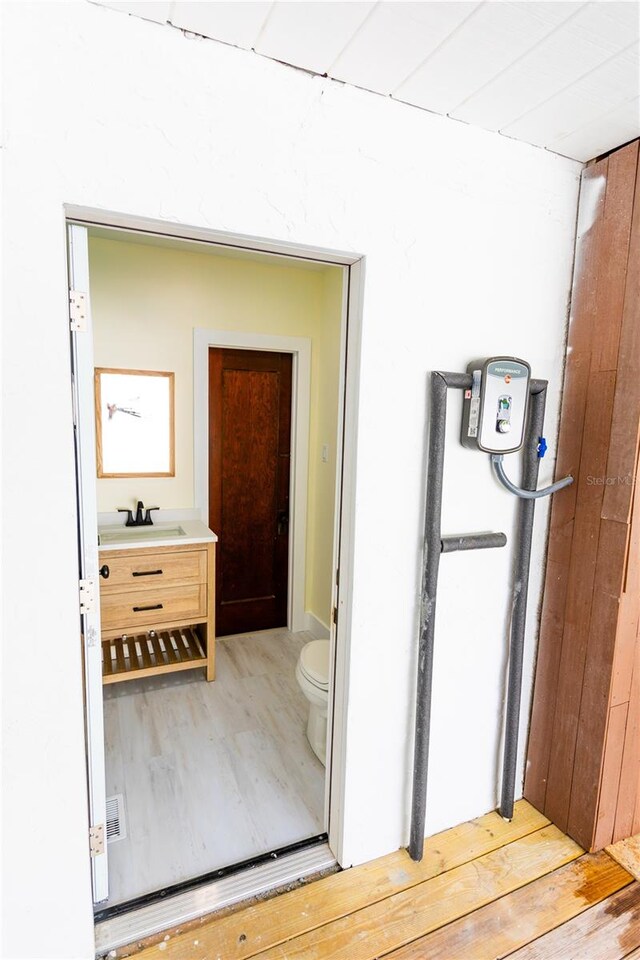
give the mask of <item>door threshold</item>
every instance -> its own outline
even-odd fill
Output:
[[[100,957],[112,950],[145,938],[247,899],[288,884],[335,866],[337,861],[329,847],[326,833],[308,840],[268,853],[258,858],[218,870],[199,878],[158,891],[147,896],[96,912],[95,939],[96,956]]]

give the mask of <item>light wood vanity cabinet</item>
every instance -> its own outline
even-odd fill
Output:
[[[104,684],[179,670],[205,668],[208,681],[215,679],[214,587],[215,581],[215,542],[158,547],[130,548],[100,551],[100,566],[108,568],[108,576],[100,579],[100,595]]]

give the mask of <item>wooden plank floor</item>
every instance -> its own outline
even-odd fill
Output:
[[[423,862],[415,864],[404,850],[220,916],[204,918],[183,931],[158,936],[157,942],[118,951],[121,956],[134,954],[146,960],[381,960],[576,960],[640,960],[640,885],[621,863],[634,857],[638,841],[627,841],[628,855],[616,844],[619,862],[606,852],[587,854],[525,801],[518,802],[511,824],[492,813],[426,840]]]

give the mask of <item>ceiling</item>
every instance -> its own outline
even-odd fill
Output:
[[[640,3],[636,0],[522,0],[513,3],[506,0],[419,2],[265,2],[202,0],[122,2],[118,0],[91,0],[114,9],[229,44],[462,121],[585,162],[640,135],[640,70],[639,47]]]

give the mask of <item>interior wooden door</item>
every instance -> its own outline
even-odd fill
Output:
[[[292,355],[283,353],[217,348],[209,348],[209,524],[219,537],[216,582],[216,634],[220,636],[254,631],[287,625],[291,432]]]

